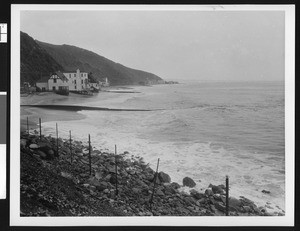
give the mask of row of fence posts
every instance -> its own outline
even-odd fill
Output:
[[[225,215],[229,217],[229,179],[228,175],[226,175],[225,184],[226,184],[225,189],[226,190],[225,195]],[[152,211],[153,200],[157,183],[158,172],[159,164],[160,159],[158,158],[157,162],[157,166],[154,178],[153,188],[150,200],[149,202],[151,211]],[[118,172],[117,167],[118,169],[117,162],[117,145],[115,145],[115,173],[116,181],[115,186],[116,192],[115,194],[117,197],[118,193]],[[91,141],[90,134],[88,135],[88,139],[89,149],[88,147],[89,155],[89,175],[92,175],[91,153]],[[73,161],[72,144],[71,130],[70,129],[69,134],[70,137],[69,140],[70,157],[71,165]],[[58,137],[59,139],[58,132],[58,125],[56,122],[56,144],[57,154],[59,157],[59,152]],[[42,138],[41,119],[40,117],[39,119],[39,133],[40,139]],[[29,127],[28,116],[27,119],[27,132],[29,135]]]

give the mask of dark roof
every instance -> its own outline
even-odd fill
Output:
[[[64,71],[64,73],[77,73],[77,71]]]
[[[52,74],[53,75],[57,75],[60,79],[64,81],[68,81],[68,79],[62,72],[58,71]]]
[[[73,71],[64,71],[64,73],[77,73],[77,70]],[[80,69],[80,73],[86,73],[88,72],[82,71]]]
[[[44,83],[48,82],[48,81],[50,77],[48,76],[43,76],[42,78],[37,81],[37,83]]]
[[[92,78],[90,78],[89,81],[91,83],[98,83],[100,82]]]

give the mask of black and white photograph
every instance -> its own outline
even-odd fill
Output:
[[[295,14],[293,5],[252,5],[247,6],[229,5],[142,5],[12,5],[11,148],[10,223],[16,225],[48,225],[61,226],[102,225],[106,226],[147,225],[191,226],[234,225],[293,225],[294,217],[294,86]]]

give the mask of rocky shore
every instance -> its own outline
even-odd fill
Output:
[[[195,182],[187,176],[183,180],[182,185],[171,181],[170,176],[161,170],[155,178],[155,171],[146,164],[141,157],[137,157],[126,152],[116,155],[91,148],[91,175],[89,164],[89,147],[80,141],[72,141],[71,152],[69,140],[59,138],[58,140],[50,136],[40,138],[35,130],[29,134],[21,132],[20,148],[21,152],[21,216],[225,216],[225,185],[208,185],[204,193],[194,190]],[[285,212],[270,214],[265,207],[258,207],[250,200],[242,196],[239,198],[229,197],[229,216],[282,216]],[[183,186],[190,188],[189,194],[183,190]],[[154,189],[153,204],[149,202]],[[118,190],[116,193],[116,180],[118,185]],[[117,175],[115,164],[117,160]],[[156,177],[156,183],[154,188],[154,181]]]

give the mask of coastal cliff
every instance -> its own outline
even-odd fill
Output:
[[[27,82],[34,84],[42,77],[47,76],[52,72],[59,71],[73,71],[79,69],[85,72],[92,73],[93,77],[98,81],[107,77],[111,85],[139,85],[146,82],[157,83],[162,80],[159,76],[145,71],[133,69],[108,59],[93,52],[82,48],[65,44],[61,45],[55,45],[35,40],[27,34],[23,32],[20,33],[21,57],[21,82]]]

